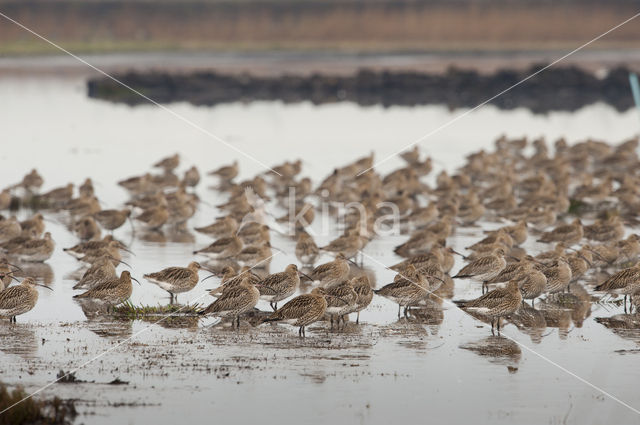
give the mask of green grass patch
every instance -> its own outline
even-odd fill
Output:
[[[191,317],[198,316],[198,314],[202,309],[199,304],[187,305],[172,304],[161,306],[134,305],[131,301],[126,301],[126,302],[112,308],[111,314],[119,318],[130,319],[130,320],[150,318],[158,318],[163,316],[180,317]]]

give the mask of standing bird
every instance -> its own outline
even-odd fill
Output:
[[[417,271],[414,266],[409,265],[402,274],[398,274],[392,283],[388,284],[373,292],[390,300],[399,304],[398,317],[400,317],[402,308],[404,305],[404,316],[408,319],[408,311],[410,307],[418,303],[428,297],[430,293],[437,289],[443,281],[434,276],[427,276]],[[429,282],[429,278],[441,281],[437,284]]]
[[[309,275],[309,278],[313,281],[324,285],[329,288],[338,284],[341,283],[348,278],[350,271],[350,267],[347,258],[340,252],[333,261],[322,264],[313,269]]]
[[[453,278],[469,278],[482,283],[483,294],[488,282],[489,281],[496,277],[506,266],[506,261],[504,257],[505,251],[503,248],[499,248],[492,254],[480,257],[463,267]]]
[[[298,259],[302,265],[314,265],[315,260],[319,253],[319,249],[311,235],[304,231],[300,232],[296,243],[295,250],[295,254]]]
[[[272,274],[259,282],[260,290],[260,298],[269,301],[271,308],[276,311],[278,302],[287,298],[294,294],[300,283],[299,271],[295,264],[289,264],[283,272]]]
[[[79,281],[73,287],[73,289],[89,289],[97,285],[97,284],[117,278],[116,269],[111,257],[107,256],[104,256],[97,259],[85,272]]]
[[[11,217],[9,218],[0,220],[0,243],[4,243],[9,241],[12,239],[21,235],[22,231],[21,225],[15,217]]]
[[[572,278],[571,269],[567,260],[563,257],[559,257],[557,261],[541,270],[547,278],[545,292],[552,294],[553,293],[561,292],[568,289]]]
[[[237,161],[234,161],[232,165],[223,166],[215,170],[209,172],[208,175],[218,176],[222,182],[227,183],[234,179],[238,175],[239,169]]]
[[[235,234],[238,229],[238,222],[234,218],[230,216],[226,216],[226,217],[218,219],[213,223],[209,225],[202,227],[197,227],[194,229],[198,232],[214,238],[222,238],[229,237]]]
[[[94,287],[80,294],[74,296],[73,298],[94,300],[113,306],[117,305],[127,300],[132,295],[132,279],[139,283],[136,278],[131,277],[130,272],[125,270],[121,274],[120,278],[116,278],[96,284]]]
[[[16,322],[16,316],[23,314],[33,309],[37,302],[39,294],[34,286],[40,286],[53,290],[45,285],[37,284],[33,278],[27,277],[22,281],[20,285],[13,286],[0,291],[0,316],[9,318],[11,322]]]
[[[627,297],[628,295],[632,304],[633,302],[633,294],[640,289],[640,262],[633,266],[622,270],[614,274],[602,283],[594,288],[597,291],[607,292],[611,294],[624,295],[624,311],[627,312]]]
[[[263,280],[260,276],[252,272],[250,268],[245,266],[236,274],[235,270],[229,266],[225,266],[222,271],[223,275],[221,280],[221,284],[219,287],[209,290],[209,294],[217,298],[224,290],[241,284],[245,277],[249,279],[249,283],[255,285],[259,283]],[[204,280],[214,275],[203,278]]]
[[[491,322],[491,331],[493,335],[495,324],[499,334],[500,330],[500,318],[514,313],[520,308],[522,301],[522,295],[518,288],[518,280],[510,280],[506,287],[493,290],[488,292],[475,300],[467,301],[455,301],[453,302],[466,312],[479,314],[490,318]]]
[[[311,291],[325,295],[330,295],[331,297],[327,299],[327,308],[326,313],[330,315],[331,321],[331,329],[333,329],[334,320],[334,316],[337,317],[337,321],[338,331],[340,328],[340,320],[346,326],[344,316],[349,314],[355,311],[357,307],[356,304],[358,296],[349,280],[342,283],[327,290],[327,289],[321,287],[315,288]]]
[[[103,210],[98,212],[94,214],[94,217],[103,228],[112,232],[123,225],[131,214],[131,210],[127,209],[119,210],[112,209],[110,210]]]
[[[193,166],[187,170],[184,175],[183,182],[187,187],[193,187],[197,186],[200,181],[200,174],[196,166]]]
[[[163,169],[166,173],[170,172],[179,166],[180,162],[180,158],[178,153],[173,155],[165,158],[153,164],[153,167]]]
[[[243,244],[239,237],[234,236],[219,239],[208,246],[199,250],[192,252],[195,254],[200,254],[205,255],[213,259],[224,259],[232,257],[238,254],[242,250]]]
[[[30,218],[21,222],[20,223],[23,235],[34,235],[34,237],[38,237],[44,232],[45,228],[45,224],[43,215],[41,213],[37,213]]]
[[[135,219],[145,224],[148,229],[152,230],[156,230],[160,228],[168,221],[169,217],[169,211],[166,199],[162,198],[160,204],[149,208],[144,211],[139,215],[135,217]]]
[[[282,322],[299,327],[298,335],[302,337],[306,336],[305,331],[305,327],[321,319],[324,315],[327,309],[327,295],[316,293],[310,293],[297,296],[288,302],[281,308],[263,321],[266,322]]]
[[[522,267],[518,276],[514,278],[517,282],[524,302],[524,300],[530,299],[532,307],[534,307],[535,298],[539,297],[545,292],[547,283],[547,278],[544,273],[536,269],[532,263],[525,263]]]
[[[100,228],[92,216],[87,216],[78,220],[73,226],[73,230],[76,235],[80,240],[85,241],[99,239],[101,235],[101,231]]]
[[[374,291],[371,286],[369,279],[367,275],[363,274],[362,276],[354,277],[351,281],[353,288],[357,295],[355,312],[357,313],[356,324],[359,324],[359,318],[360,312],[369,306],[373,298]]]
[[[253,309],[257,303],[260,296],[259,285],[254,285],[249,282],[249,278],[245,277],[240,285],[227,288],[221,294],[215,301],[198,314],[203,315],[212,314],[221,317],[232,317],[234,326],[237,322],[238,329],[240,325],[240,315]]]
[[[197,262],[190,262],[187,267],[169,267],[157,272],[143,275],[143,277],[166,291],[170,294],[171,304],[177,294],[190,291],[196,286],[199,280],[199,276],[198,271],[203,267]]]
[[[25,242],[21,245],[9,251],[9,255],[16,257],[22,261],[29,262],[43,262],[49,259],[54,251],[55,245],[50,233],[47,231],[42,239],[32,239]]]
[[[570,246],[580,241],[584,235],[583,227],[579,219],[575,219],[571,224],[561,225],[551,231],[543,233],[538,241],[539,242],[544,242],[548,243],[553,242],[563,242],[566,246]]]

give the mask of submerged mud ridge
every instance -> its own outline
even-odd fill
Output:
[[[187,74],[176,74],[157,72],[142,73],[132,72],[115,76],[118,80],[160,103],[186,101],[196,105],[213,105],[230,102],[277,101],[292,103],[308,101],[319,104],[347,101],[361,105],[408,106],[430,104],[445,104],[452,108],[473,107],[486,101],[541,69],[544,65],[538,65],[524,71],[503,70],[491,75],[484,75],[474,71],[450,69],[444,74],[430,74],[405,71],[384,71],[362,70],[351,76],[312,75],[308,76],[283,75],[278,77],[260,77],[248,75],[225,75],[210,71]],[[633,102],[629,87],[629,70],[625,68],[611,69],[603,79],[577,67],[549,68],[489,102],[502,109],[525,107],[539,114],[554,110],[573,111],[590,104],[603,101],[621,111],[632,107]],[[88,93],[90,97],[134,105],[148,103],[144,98],[108,78],[95,78],[88,81]]]

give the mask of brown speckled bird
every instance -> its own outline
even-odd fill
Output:
[[[299,336],[306,337],[305,327],[321,319],[325,314],[327,307],[327,301],[324,295],[316,293],[310,293],[297,296],[288,302],[282,307],[263,321],[266,322],[282,322],[299,327]]]
[[[374,292],[371,286],[368,276],[363,274],[363,275],[355,277],[351,280],[351,283],[355,292],[356,292],[357,296],[355,312],[357,313],[356,324],[359,324],[359,320],[360,312],[365,309],[369,306],[373,298]]]
[[[132,279],[139,283],[135,278],[131,277],[130,272],[126,270],[122,272],[120,277],[97,284],[93,287],[85,292],[74,296],[77,299],[89,299],[94,301],[98,301],[111,306],[117,305],[127,300],[132,295]]]
[[[500,318],[514,313],[521,307],[522,297],[516,280],[512,280],[503,288],[498,288],[488,292],[475,300],[467,301],[454,301],[460,308],[470,313],[475,313],[490,318],[491,322],[491,332],[494,333],[494,327],[497,325],[498,334],[500,331]]]
[[[626,306],[627,297],[628,295],[633,303],[633,296],[640,288],[640,263],[635,264],[637,265],[622,270],[614,274],[602,283],[594,288],[597,291],[607,292],[611,294],[624,295],[624,308],[626,313],[627,305]]]
[[[94,215],[95,218],[104,229],[107,230],[112,231],[119,228],[124,224],[131,213],[130,209],[126,209],[120,210],[111,209],[109,210],[103,210],[96,213]]]
[[[146,274],[143,277],[166,291],[170,294],[171,301],[172,303],[176,294],[187,292],[193,289],[197,284],[199,280],[199,275],[198,273],[202,266],[197,262],[190,262],[187,267],[169,267],[157,272]]]
[[[74,285],[73,289],[89,289],[100,283],[108,281],[117,278],[116,272],[116,268],[111,258],[107,256],[103,256],[96,260],[84,273],[80,280]]]
[[[240,315],[253,309],[260,298],[259,285],[252,285],[246,276],[240,285],[225,288],[220,296],[211,304],[198,314],[205,315],[211,314],[221,317],[233,317],[232,323],[238,327],[240,326]]]
[[[300,283],[299,271],[295,264],[289,264],[283,272],[272,274],[259,282],[260,286],[260,298],[269,301],[270,305],[274,311],[277,310],[277,303],[293,295]]]
[[[309,275],[310,278],[315,282],[325,285],[327,288],[343,282],[348,278],[350,271],[350,267],[348,261],[344,255],[341,253],[336,256],[335,260],[320,265],[313,269]]]
[[[20,285],[13,286],[0,291],[0,317],[7,317],[14,322],[16,321],[16,316],[23,314],[33,309],[37,302],[39,293],[34,286],[40,286],[52,290],[45,285],[37,284],[33,278],[27,277],[22,281]]]

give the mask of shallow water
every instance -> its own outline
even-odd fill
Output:
[[[177,423],[187,415],[195,421],[311,423],[342,422],[386,423],[390,421],[507,424],[638,422],[638,415],[567,372],[574,374],[638,409],[640,400],[635,389],[640,373],[637,364],[640,336],[638,331],[613,332],[593,319],[622,314],[620,306],[583,303],[546,319],[553,326],[533,332],[507,325],[501,338],[491,336],[488,328],[446,302],[398,321],[396,305],[378,297],[361,316],[361,326],[349,323],[345,332],[329,332],[327,323],[312,324],[305,340],[298,339],[296,328],[266,325],[233,331],[212,319],[191,323],[113,322],[109,320],[87,320],[79,306],[73,302],[70,276],[80,265],[60,249],[77,242],[62,223],[66,217],[49,214],[47,226],[58,246],[51,260],[26,271],[49,283],[54,291],[41,290],[39,305],[13,325],[0,326],[0,380],[34,390],[54,380],[59,370],[71,370],[109,350],[75,374],[86,383],[50,385],[42,394],[80,399],[81,423]],[[143,172],[158,158],[179,150],[184,161],[180,171],[195,163],[202,172],[239,158],[243,178],[262,171],[261,165],[220,144],[154,106],[130,107],[87,99],[82,78],[7,78],[0,78],[0,109],[3,149],[0,153],[0,179],[5,187],[35,166],[45,178],[45,189],[92,177],[105,208],[119,206],[127,196],[115,183],[119,178]],[[169,107],[267,165],[301,157],[306,160],[303,173],[318,181],[336,166],[374,150],[380,160],[463,112],[435,106],[412,108],[363,108],[348,104],[314,106],[307,104],[254,103],[202,108],[180,103]],[[492,107],[481,108],[421,144],[438,161],[437,165],[451,170],[462,163],[465,152],[490,147],[498,135],[577,139],[594,137],[616,142],[638,133],[639,121],[635,110],[621,114],[604,105],[595,105],[573,113],[534,115],[524,110],[500,111]],[[136,255],[124,257],[143,284],[134,286],[132,302],[152,305],[169,303],[165,292],[141,279],[142,274],[191,261],[193,249],[211,242],[197,233],[164,233],[165,242],[145,242],[139,229],[134,238],[127,224],[115,233]],[[386,266],[401,260],[391,251],[405,236],[373,240],[364,251]],[[181,303],[212,302],[204,290],[216,284],[213,278],[178,298]],[[449,241],[459,250],[480,237],[480,228],[462,230]],[[374,273],[378,287],[390,281],[394,275],[375,261],[365,259],[365,267]],[[188,227],[206,224],[220,213],[203,203]],[[481,287],[459,280],[455,286],[454,299],[478,296]],[[205,178],[197,190],[202,200],[214,205],[223,199],[206,187],[214,181]],[[296,259],[292,254],[275,254],[270,271],[275,272]],[[273,245],[292,253],[294,242],[276,234]],[[378,167],[386,172],[401,164],[396,157]],[[546,247],[529,241],[524,248],[534,253]],[[128,385],[106,385],[118,377]],[[328,241],[332,235],[320,235],[319,244]],[[268,304],[261,302],[257,307],[268,311]],[[274,207],[274,215],[286,212]]]

